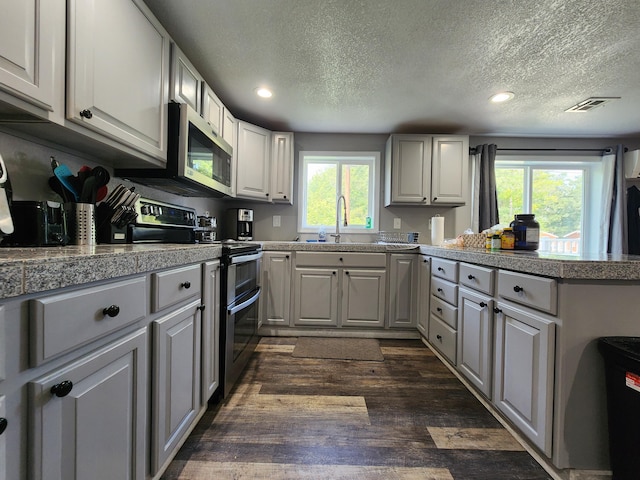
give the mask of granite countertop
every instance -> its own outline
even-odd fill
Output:
[[[92,282],[209,260],[220,257],[221,247],[217,244],[123,244],[111,245],[20,248],[0,248],[0,277],[4,280],[0,284],[0,298],[6,298]]]
[[[540,253],[533,251],[488,251],[484,249],[455,247],[440,247],[417,244],[336,243],[298,242],[285,242],[269,241],[263,243],[263,250],[319,251],[400,252],[417,252],[438,257],[537,275],[570,280],[612,280],[635,281],[640,280],[640,256],[599,254],[569,255]]]
[[[0,255],[0,298],[7,298],[135,274],[211,260],[219,257],[221,253],[221,244],[123,244],[110,245],[27,248],[0,248]],[[438,247],[416,244],[332,243],[273,241],[260,242],[265,251],[332,251],[353,252],[418,253],[481,265],[568,280],[621,281],[640,281],[640,256],[618,255],[591,255],[573,256],[520,251],[487,251],[483,249]]]

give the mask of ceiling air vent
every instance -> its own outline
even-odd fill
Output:
[[[564,112],[577,113],[584,113],[617,99],[619,99],[622,97],[591,97],[569,108]]]

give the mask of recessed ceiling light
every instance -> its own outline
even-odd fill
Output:
[[[261,97],[262,98],[271,98],[273,94],[272,93],[269,89],[262,87],[255,89],[257,95]]]
[[[501,92],[492,96],[489,100],[494,103],[499,103],[511,100],[515,96],[513,92]]]

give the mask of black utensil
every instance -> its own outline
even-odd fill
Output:
[[[81,203],[95,203],[96,194],[97,188],[96,182],[96,178],[92,176],[88,176],[85,180],[83,184],[80,199]]]
[[[64,203],[66,203],[69,201],[68,194],[69,193],[65,187],[61,183],[57,177],[53,176],[48,179],[48,184],[51,189],[62,198]]]
[[[107,185],[110,179],[110,174],[104,167],[98,166],[91,170],[90,175],[96,178],[96,184],[98,188],[102,186]]]

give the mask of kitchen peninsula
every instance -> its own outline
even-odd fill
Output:
[[[640,290],[640,256],[568,256],[403,244],[287,242],[264,242],[260,333],[270,335],[329,335],[421,337],[480,398],[521,434],[542,459],[557,470],[608,470],[604,367],[595,342],[601,336],[638,334],[635,317]],[[147,446],[144,439],[146,411],[166,408],[147,399],[161,397],[145,389],[157,387],[158,379],[150,377],[163,337],[156,337],[170,318],[187,327],[193,348],[185,358],[200,360],[188,365],[194,379],[205,373],[197,307],[206,304],[204,279],[220,255],[220,245],[161,245],[122,245],[0,250],[0,270],[4,280],[0,294],[0,417],[8,418],[8,427],[1,437],[0,464],[10,478],[26,478],[28,458],[36,458],[35,469],[50,468],[48,448],[59,448],[59,442],[41,443],[38,439],[59,438],[44,418],[64,414],[49,405],[51,387],[63,395],[65,375],[75,373],[74,368],[94,368],[97,362],[122,362],[126,371],[138,372],[128,377],[138,403],[130,403],[126,395],[114,395],[109,401],[134,415],[133,426],[123,426],[136,443],[127,464],[141,472],[152,462],[153,471],[141,474],[152,478],[174,455],[181,442],[163,443],[158,424],[151,425],[154,440]],[[107,292],[122,300],[120,316],[110,317],[108,311],[98,323],[103,329],[95,336],[49,315],[48,307],[59,305],[62,311],[91,311]],[[311,317],[294,298],[302,292],[312,304],[323,291],[317,285],[327,285],[338,313],[328,324]],[[194,381],[189,393],[191,415],[176,437],[184,439],[207,405],[198,388],[206,382]],[[193,285],[172,303],[165,305],[153,294],[165,282],[183,282],[188,277]],[[55,336],[57,344],[46,343],[55,337],[39,336],[48,330],[47,319],[53,320],[62,334]],[[358,294],[374,287],[380,296],[367,295],[368,304],[358,304]],[[509,357],[525,351],[524,360]],[[343,303],[353,293],[353,303]],[[149,415],[153,424],[159,415]]]

